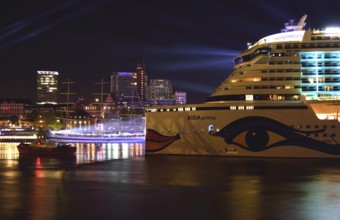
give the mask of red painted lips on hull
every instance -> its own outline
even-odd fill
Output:
[[[181,138],[179,134],[177,134],[173,136],[166,136],[159,133],[154,130],[150,129],[147,129],[146,136],[145,152],[156,152],[161,150],[165,148],[173,142]]]

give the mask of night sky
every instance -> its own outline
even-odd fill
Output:
[[[40,70],[59,71],[61,83],[69,79],[76,84],[70,88],[78,96],[93,97],[90,93],[99,93],[100,87],[94,83],[103,80],[109,81],[111,73],[117,71],[134,72],[137,64],[144,62],[148,76],[152,79],[170,79],[175,88],[187,92],[189,103],[202,103],[227,76],[233,69],[232,59],[246,48],[247,42],[255,42],[263,37],[280,32],[284,23],[291,19],[299,20],[303,14],[308,14],[307,27],[318,28],[340,24],[339,1],[291,1],[287,0],[265,1],[256,0],[214,1],[210,0],[136,1],[92,0],[83,1],[75,0],[16,1],[12,0],[1,3],[0,24],[0,69],[1,75],[0,98],[29,98],[35,101],[36,93],[36,71]],[[66,91],[66,87],[61,87],[61,92]]]

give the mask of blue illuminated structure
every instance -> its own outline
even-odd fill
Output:
[[[53,131],[50,135],[50,139],[54,139],[59,140],[65,142],[129,142],[133,141],[136,142],[145,140],[145,121],[142,117],[138,119],[122,120],[114,120],[110,122],[97,124],[96,126],[91,126],[85,130],[81,128],[76,128],[57,131]]]
[[[299,53],[301,61],[301,87],[302,91],[301,94],[306,96],[306,100],[335,100],[340,99],[340,50],[338,51],[331,51],[323,52],[325,51],[309,52],[301,52]]]

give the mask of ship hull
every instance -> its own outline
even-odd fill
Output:
[[[204,155],[251,157],[277,157],[300,158],[340,158],[339,120],[319,120],[309,105],[301,104],[277,105],[245,105],[201,104],[201,105],[182,107],[183,111],[173,111],[174,107],[172,107],[150,111],[146,113],[146,154]]]
[[[72,147],[65,145],[58,147],[47,147],[35,146],[31,146],[27,144],[22,143],[17,146],[19,153],[20,156],[42,156],[61,157],[75,157],[76,149],[76,147]]]

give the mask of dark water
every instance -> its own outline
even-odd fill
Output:
[[[240,158],[177,156],[144,156],[142,143],[119,143],[103,145],[85,144],[78,145],[77,160],[64,160],[44,158],[19,158],[14,144],[0,144],[0,219],[163,219],[298,219],[340,219],[340,160],[306,159],[260,159]]]

